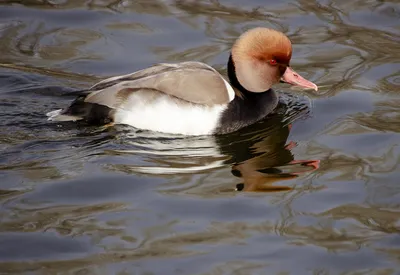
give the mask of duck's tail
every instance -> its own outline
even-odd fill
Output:
[[[52,111],[47,113],[48,119],[50,121],[60,121],[58,122],[67,121],[82,121],[86,122],[90,124],[105,124],[109,123],[113,121],[114,110],[106,106],[98,104],[85,101],[86,94],[81,94],[72,102],[70,106],[64,109],[60,109]]]
[[[69,92],[61,95],[63,96],[74,97],[76,98],[72,103],[70,107],[63,109],[59,109],[48,112],[46,115],[47,116],[49,121],[74,121],[83,120],[84,118],[81,113],[73,112],[74,111],[72,107],[77,103],[82,101],[90,92],[90,91],[86,89],[87,90],[80,90]]]

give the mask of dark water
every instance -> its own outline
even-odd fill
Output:
[[[57,0],[2,0],[0,7],[0,273],[53,274],[399,274],[400,266],[400,37],[400,3],[394,0],[322,1],[302,0],[165,1]],[[46,121],[45,112],[66,106],[73,98],[67,94],[72,90],[86,87],[105,77],[132,72],[158,62],[203,61],[224,72],[229,50],[236,37],[245,30],[257,26],[273,27],[286,33],[294,43],[292,67],[320,86],[319,93],[300,93],[285,86],[276,87],[282,93],[282,104],[277,114],[254,126],[224,137],[176,137],[140,131],[122,126],[106,129],[68,124],[57,125]]]

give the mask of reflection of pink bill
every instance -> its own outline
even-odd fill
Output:
[[[302,166],[312,167],[311,171],[318,169],[320,165],[320,160],[294,160],[289,163],[290,164],[300,164]],[[301,174],[305,172],[309,172],[311,170],[306,170],[308,171],[295,172],[293,172],[290,174],[297,175]]]

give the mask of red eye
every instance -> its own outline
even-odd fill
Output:
[[[277,65],[277,61],[273,59],[269,61],[270,65],[274,65],[272,66]]]

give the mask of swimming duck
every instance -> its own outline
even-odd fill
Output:
[[[237,39],[232,48],[227,67],[229,82],[212,67],[200,62],[185,62],[174,64],[160,64],[129,74],[106,79],[96,84],[89,89],[81,92],[68,108],[57,110],[47,113],[51,121],[76,121],[81,120],[88,123],[103,124],[113,123],[130,125],[140,129],[176,134],[191,135],[202,135],[223,134],[232,132],[261,120],[274,110],[278,103],[278,97],[271,87],[281,81],[306,88],[317,90],[317,86],[299,75],[289,66],[292,53],[292,46],[288,37],[282,33],[272,29],[259,27],[247,31]]]

